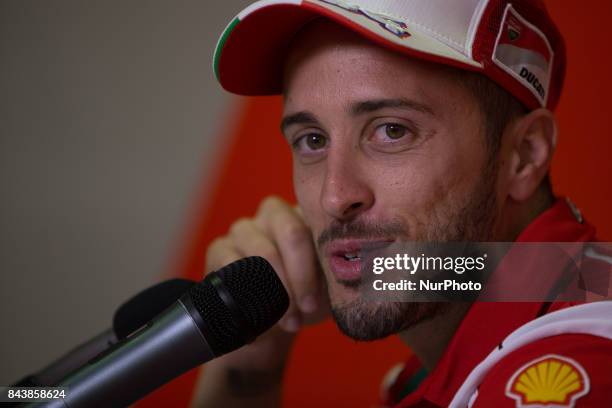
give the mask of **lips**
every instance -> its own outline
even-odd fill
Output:
[[[386,239],[382,240],[342,240],[334,241],[328,245],[325,252],[328,260],[330,269],[337,281],[348,286],[354,286],[355,282],[361,280],[362,266],[364,257],[369,251],[386,247],[396,240],[393,239]]]

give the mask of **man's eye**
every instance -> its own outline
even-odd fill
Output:
[[[384,136],[392,140],[397,140],[403,138],[408,133],[408,129],[402,125],[396,124],[390,123],[392,124],[385,124],[378,127],[377,131],[384,131]]]
[[[326,146],[327,140],[325,136],[315,133],[311,133],[300,137],[295,143],[296,148],[304,148],[311,151],[314,151],[322,149]]]
[[[390,118],[385,121],[379,121],[377,125],[375,122],[368,132],[367,144],[372,149],[376,151],[391,153],[395,153],[415,148],[421,140],[419,129],[416,125],[405,120],[400,123],[394,121]]]

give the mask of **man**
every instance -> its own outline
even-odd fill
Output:
[[[250,345],[208,364],[201,382],[198,406],[276,406],[279,402],[284,366],[296,333],[303,326],[319,322],[331,313],[342,333],[358,340],[374,340],[397,334],[414,352],[419,361],[409,361],[389,387],[383,404],[405,406],[491,406],[601,406],[612,401],[612,330],[549,332],[548,326],[580,317],[550,312],[568,308],[568,303],[405,303],[365,301],[360,293],[363,248],[401,242],[494,241],[593,241],[594,230],[568,202],[554,198],[547,176],[556,140],[556,123],[552,111],[558,102],[563,82],[565,56],[562,38],[539,1],[480,1],[472,0],[352,1],[262,1],[249,6],[226,28],[215,54],[215,71],[226,90],[245,95],[284,94],[284,110],[281,129],[293,153],[293,173],[297,207],[273,197],[263,202],[254,218],[235,221],[228,234],[212,243],[207,252],[207,272],[246,256],[261,255],[271,262],[290,294],[292,306],[277,326]],[[608,328],[610,305],[604,301],[599,308],[577,309]],[[551,373],[529,389],[524,380],[534,371]],[[417,389],[405,387],[427,372]],[[529,341],[518,330],[522,326],[531,328]],[[552,390],[546,384],[562,384]]]

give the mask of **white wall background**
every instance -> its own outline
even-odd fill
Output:
[[[213,79],[210,57],[219,34],[229,20],[249,2],[245,0],[208,1],[202,0],[0,0],[0,328],[0,385],[6,385],[42,367],[72,347],[109,326],[115,307],[133,294],[162,278],[183,237],[189,212],[220,147],[214,139],[222,128],[230,96],[222,91]]]

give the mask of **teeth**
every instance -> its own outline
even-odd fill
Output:
[[[358,253],[345,253],[344,256],[345,259],[351,261],[355,261],[360,260],[360,254]]]

